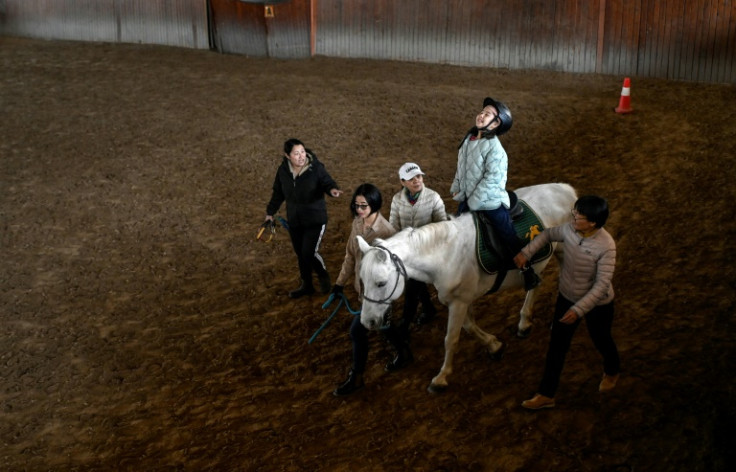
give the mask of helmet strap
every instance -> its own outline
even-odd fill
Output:
[[[479,131],[493,131],[488,129],[489,127],[490,126],[497,121],[499,121],[500,124],[500,119],[498,115],[496,115],[492,121],[487,124],[489,125],[487,125],[482,128],[478,128]]]

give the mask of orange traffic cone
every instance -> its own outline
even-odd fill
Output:
[[[623,86],[621,93],[619,105],[614,109],[616,113],[624,114],[629,113],[633,111],[630,104],[630,78],[625,78]]]

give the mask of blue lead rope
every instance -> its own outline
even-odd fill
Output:
[[[360,310],[353,310],[350,306],[347,298],[342,292],[338,296],[340,300],[336,307],[331,314],[320,327],[312,336],[309,340],[307,344],[311,344],[321,332],[331,321],[335,317],[339,310],[342,305],[344,304],[349,313],[353,315],[360,315]],[[322,309],[325,309],[329,307],[335,299],[336,295],[333,292],[322,306]]]

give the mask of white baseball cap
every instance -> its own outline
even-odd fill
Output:
[[[409,180],[418,175],[425,175],[420,168],[416,163],[408,162],[403,164],[399,170],[399,176],[401,180]]]

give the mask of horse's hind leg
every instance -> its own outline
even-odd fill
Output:
[[[502,352],[504,346],[503,342],[500,341],[493,335],[484,331],[477,325],[472,308],[471,306],[467,312],[467,313],[464,325],[464,329],[468,332],[478,337],[483,345],[487,346],[488,351],[492,356]]]
[[[440,371],[432,380],[428,390],[433,393],[439,393],[445,391],[448,385],[447,378],[452,372],[452,367],[453,359],[467,312],[467,304],[460,302],[451,302],[448,307],[449,309],[447,330],[445,338],[445,353],[444,362]]]

